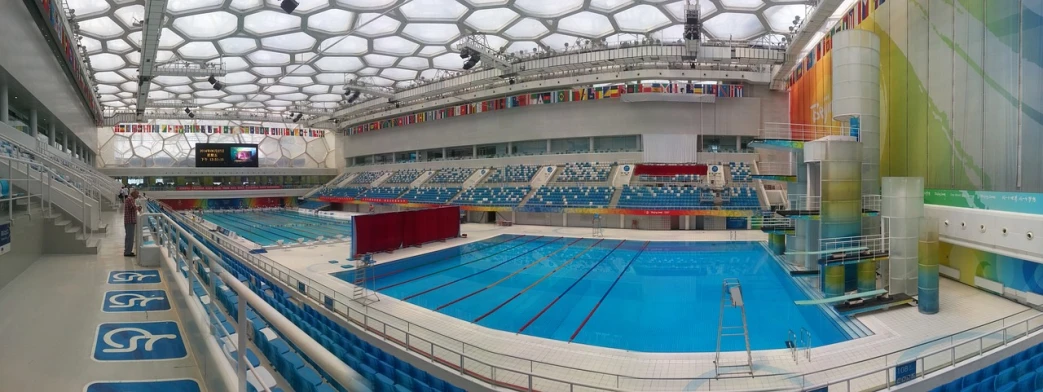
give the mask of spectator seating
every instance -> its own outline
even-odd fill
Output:
[[[381,177],[385,172],[362,172],[348,183],[353,184],[360,184],[367,185],[372,183]]]
[[[615,189],[612,187],[593,187],[581,186],[577,187],[559,186],[544,186],[539,188],[534,196],[528,201],[527,206],[572,207],[608,207]]]
[[[305,209],[316,210],[330,206],[329,203],[318,201],[308,200],[298,205],[298,208]]]
[[[434,184],[462,184],[477,170],[472,168],[446,168],[440,170],[434,175],[431,178],[428,182]]]
[[[423,172],[418,169],[408,169],[404,170],[401,170],[393,174],[385,183],[388,184],[407,184],[411,183],[419,177]]]
[[[659,210],[690,209],[713,207],[712,197],[703,197],[707,192],[697,187],[667,185],[665,186],[624,186],[619,200],[617,204],[618,208],[648,209]]]
[[[752,172],[752,166],[744,162],[729,162],[728,164],[732,179],[732,181],[750,181]]]
[[[486,182],[497,183],[528,182],[532,180],[532,179],[542,166],[538,165],[518,165],[514,166],[506,166],[495,171]]]
[[[411,202],[420,203],[445,204],[460,192],[461,188],[439,187],[419,187],[417,188],[413,188],[400,197],[401,199],[405,199]]]
[[[532,187],[526,186],[519,186],[517,187],[506,186],[502,187],[486,187],[467,189],[452,203],[458,205],[502,206],[507,207],[513,207],[518,205],[521,201],[530,191]]]
[[[1043,344],[1037,345],[999,361],[991,365],[934,389],[930,392],[955,392],[966,391],[971,392],[986,391],[990,392],[997,391],[1027,392],[1043,390]]]
[[[725,201],[724,206],[741,209],[752,209],[760,207],[760,202],[754,188],[745,186],[740,187],[734,187],[726,188],[723,193]]]
[[[643,182],[666,183],[675,183],[679,182],[683,183],[698,182],[702,182],[702,177],[695,174],[677,174],[679,175],[665,176],[643,175],[639,175],[636,180]]]
[[[563,170],[555,180],[561,182],[603,182],[608,180],[612,165],[607,163],[589,162],[580,162],[576,163],[566,163]]]
[[[361,187],[346,187],[344,188],[331,188],[320,191],[319,196],[342,197],[358,197],[365,192],[367,188]]]
[[[283,315],[371,383],[377,392],[464,392],[461,388],[456,387],[383,351],[351,333],[347,329],[308,306],[299,305],[277,286],[271,284],[266,278],[215,248],[211,247],[223,260],[209,261],[203,257],[197,272],[199,281],[209,285],[209,275],[204,268],[210,262],[217,262],[227,271],[236,277]],[[296,391],[330,392],[344,390],[343,386],[334,386],[331,377],[319,368],[312,366],[312,361],[301,353],[292,343],[248,306],[247,311],[248,327],[252,330],[253,341],[273,366]],[[238,318],[238,299],[236,293],[218,281],[217,300],[231,318]],[[233,326],[226,320],[216,320],[221,327],[231,330]],[[184,260],[178,260],[183,276],[189,272]],[[195,288],[198,297],[206,294],[198,282]]]
[[[375,187],[368,190],[361,196],[365,198],[397,199],[399,195],[400,195],[407,190],[401,187]]]

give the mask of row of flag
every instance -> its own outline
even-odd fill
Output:
[[[534,105],[617,98],[624,94],[649,93],[703,94],[721,97],[743,97],[743,86],[739,84],[654,83],[631,83],[551,91],[510,96],[478,102],[468,103],[435,110],[431,110],[357,125],[347,128],[350,135],[391,128],[486,112]]]
[[[156,124],[120,124],[114,126],[113,131],[117,133],[195,133],[218,134],[248,134],[274,136],[297,136],[314,138],[323,137],[326,131],[317,129],[285,128],[254,126],[228,126],[206,125],[178,125]]]
[[[85,97],[92,112],[96,115],[100,113],[96,95],[89,87],[85,80],[86,74],[80,67],[80,62],[76,60],[77,44],[71,40],[72,35],[67,32],[61,17],[61,11],[60,7],[55,7],[52,0],[41,0],[41,5],[48,22],[56,34],[55,35],[67,66],[69,66],[75,81],[82,95]]]
[[[815,63],[824,56],[831,52],[832,46],[832,37],[839,32],[856,28],[879,8],[881,4],[885,4],[887,0],[857,0],[855,4],[844,15],[816,45],[798,64],[789,77],[789,86],[795,85],[807,71],[811,70]]]

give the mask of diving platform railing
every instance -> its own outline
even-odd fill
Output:
[[[757,162],[758,172],[753,175],[760,176],[795,176],[795,165],[791,162],[778,162],[770,161],[768,162]]]
[[[374,302],[379,301],[379,297],[374,290],[370,287],[373,283],[375,279],[368,279],[369,271],[375,265],[370,254],[365,254],[362,258],[355,260],[356,265],[353,283],[355,287],[353,291],[352,299],[357,302],[362,303],[367,303],[364,301],[369,301]]]
[[[819,211],[821,207],[821,196],[801,195],[790,195],[788,209],[790,211],[806,211],[810,212]],[[862,208],[863,212],[879,212],[882,207],[882,199],[881,195],[862,195]]]
[[[752,355],[749,336],[749,332],[741,286],[738,278],[725,278],[722,283],[722,294],[720,308],[716,351],[714,363],[715,367],[715,373],[719,376],[727,374],[753,374]],[[727,337],[740,337],[744,339],[746,355],[746,363],[732,364],[722,364],[722,340]],[[741,320],[741,325],[725,325],[725,309],[736,309],[740,312]],[[738,369],[730,371],[726,369]],[[743,368],[747,370],[737,370]]]
[[[842,237],[825,239],[820,240],[820,248],[822,254],[850,252],[856,250],[865,253],[875,255],[888,255],[889,244],[885,236],[877,234],[873,235]]]
[[[773,123],[766,123],[760,134],[760,139],[801,141],[810,141],[829,136],[852,136],[850,126],[832,126],[813,124]]]

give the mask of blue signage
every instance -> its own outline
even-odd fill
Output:
[[[850,136],[857,138],[859,137],[860,129],[860,119],[857,117],[853,117],[849,120],[850,130]]]
[[[7,253],[11,250],[11,237],[10,222],[6,223],[0,224],[0,255]]]
[[[111,271],[108,278],[108,284],[154,284],[162,282],[158,270],[136,270],[134,271]]]
[[[629,172],[630,168],[630,166],[628,165],[624,165],[623,168],[623,172]]]
[[[898,364],[895,368],[895,383],[896,385],[904,383],[916,379],[916,374],[917,368],[915,360],[904,363]]]
[[[117,381],[95,382],[88,385],[84,392],[200,392],[201,388],[195,380],[180,379],[178,380],[131,381]]]
[[[187,357],[187,351],[178,324],[173,321],[152,322],[103,323],[99,325],[94,344],[92,357],[99,361],[149,361],[178,359]]]
[[[103,303],[102,312],[131,312],[154,311],[165,311],[170,309],[170,303],[164,290],[126,290],[124,291],[109,291],[105,293]]]

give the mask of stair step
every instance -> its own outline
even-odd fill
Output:
[[[87,241],[86,246],[89,248],[96,248],[100,245],[101,239],[99,238],[92,238]]]
[[[67,233],[76,233],[81,231],[81,227],[79,226],[73,226],[69,225],[71,226],[66,226],[65,231]]]
[[[63,226],[71,224],[73,222],[70,220],[56,220],[55,223],[56,226]]]

